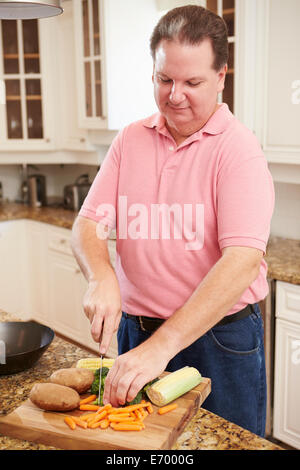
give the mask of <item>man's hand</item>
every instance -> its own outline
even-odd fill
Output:
[[[105,380],[105,385],[103,398],[104,404],[110,403],[114,406],[124,405],[126,401],[130,402],[144,386],[148,382],[158,377],[165,369],[171,357],[165,347],[156,347],[151,340],[150,338],[135,348],[119,356],[110,370]]]
[[[113,269],[108,269],[106,275],[100,280],[91,280],[88,285],[88,289],[83,300],[83,305],[84,311],[91,324],[91,333],[94,340],[100,343],[99,354],[105,354],[108,348],[114,333],[118,328],[121,316],[121,297],[118,283]]]

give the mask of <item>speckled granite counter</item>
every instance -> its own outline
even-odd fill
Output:
[[[23,204],[10,202],[8,203],[3,203],[0,207],[0,222],[2,221],[24,219],[28,219],[46,223],[58,226],[64,228],[71,229],[74,221],[78,213],[74,211],[68,210],[61,208],[47,207],[33,208]]]
[[[268,278],[287,282],[300,285],[300,240],[287,239],[279,237],[270,237],[265,258],[268,265]]]
[[[203,450],[282,450],[280,447],[245,430],[200,407],[198,412],[188,424],[173,447],[174,450],[192,450],[196,449]],[[40,382],[47,379],[55,369],[71,367],[81,358],[90,356],[92,354],[56,336],[51,345],[34,367],[24,372],[8,376],[0,376],[0,417],[10,413],[28,398],[30,390],[35,382]],[[47,446],[0,435],[0,450],[55,450],[55,448]],[[17,319],[4,312],[0,311],[0,321],[11,321]]]
[[[78,212],[65,209],[61,207],[47,207],[33,208],[20,203],[11,202],[0,204],[0,222],[8,221],[11,220],[28,219],[49,224],[68,229],[72,229],[73,224],[78,214]],[[114,229],[111,233],[110,238],[115,240],[116,234]]]

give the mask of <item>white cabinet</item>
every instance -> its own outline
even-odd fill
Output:
[[[48,305],[48,292],[47,271],[48,265],[46,245],[46,228],[45,224],[29,220],[25,221],[27,253],[27,263],[28,295],[27,310],[29,315],[36,320],[49,326]]]
[[[275,348],[275,365],[274,388],[274,428],[273,433],[274,437],[300,450],[300,286],[282,282],[277,282],[276,297],[276,325]]]
[[[252,99],[255,110],[255,129],[268,160],[275,163],[300,164],[300,135],[299,131],[300,115],[300,54],[299,50],[300,34],[299,24],[300,4],[299,0],[287,0],[283,3],[279,0],[259,0],[257,7],[257,21],[255,26],[256,58],[255,66],[256,86],[248,90],[248,94]]]
[[[4,106],[0,106],[0,151],[52,150],[56,149],[55,134],[55,98],[56,77],[54,72],[55,68],[55,50],[52,46],[51,41],[54,31],[55,24],[49,19],[41,20],[0,20],[0,80],[4,87],[3,93],[5,100]]]
[[[64,9],[63,14],[57,17],[56,30],[57,58],[58,67],[56,71],[58,84],[57,91],[59,98],[58,106],[59,110],[58,117],[60,124],[58,132],[59,147],[65,150],[86,151],[92,151],[96,149],[88,141],[87,129],[79,128],[77,115],[78,105],[78,91],[75,74],[76,70],[75,61],[75,55],[76,53],[74,40],[75,32],[78,37],[79,31],[75,31],[73,17],[73,1],[64,1],[62,5]]]
[[[24,221],[21,220],[12,222],[10,221],[0,223],[0,308],[11,313],[26,319],[27,282],[27,277],[25,268],[26,258],[25,233]]]
[[[152,74],[153,67],[149,49],[149,42],[150,36],[159,16],[155,0],[149,0],[145,2],[138,0],[73,0],[74,18],[75,45],[77,65],[76,71],[77,79],[79,126],[90,129],[102,129],[119,130],[131,122],[140,119],[157,111],[153,95]]]

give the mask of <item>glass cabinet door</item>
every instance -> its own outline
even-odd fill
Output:
[[[235,33],[235,0],[206,0],[206,8],[212,11],[222,17],[226,23],[228,30],[229,54],[228,69],[225,82],[225,87],[223,91],[221,101],[227,103],[232,113],[234,113],[234,83],[235,69],[234,65],[235,61],[235,44],[236,40]]]
[[[77,16],[77,23],[75,23],[75,28],[80,31],[79,37],[81,38],[78,54],[79,66],[79,74],[81,78],[83,93],[81,97],[80,112],[82,127],[93,128],[100,128],[105,127],[104,94],[103,75],[103,48],[102,39],[103,35],[102,30],[102,0],[79,0],[74,6]]]
[[[43,128],[41,83],[38,20],[0,20],[2,50],[1,51],[3,78],[5,84],[6,96],[6,119],[7,139],[21,139],[25,140],[34,139],[43,139],[44,132]]]

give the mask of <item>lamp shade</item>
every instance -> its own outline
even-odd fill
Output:
[[[31,0],[22,0],[24,1],[12,0],[8,1],[0,0],[0,19],[9,19],[13,20],[18,19],[33,19],[44,18],[58,15],[62,13],[63,9],[60,5],[60,0],[41,0],[37,1]]]

